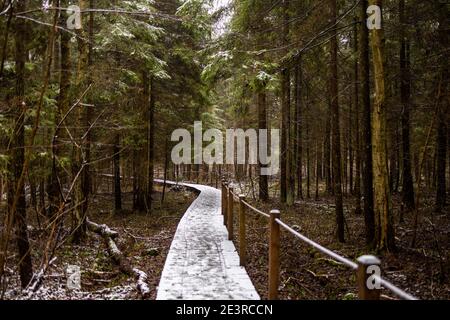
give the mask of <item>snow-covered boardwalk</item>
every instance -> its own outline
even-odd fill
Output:
[[[239,266],[239,256],[233,243],[227,239],[227,231],[223,223],[223,217],[221,213],[221,191],[208,186],[189,184],[184,184],[185,186],[196,189],[201,193],[188,209],[179,224],[166,260],[157,292],[157,300],[259,300],[260,298],[244,268]]]

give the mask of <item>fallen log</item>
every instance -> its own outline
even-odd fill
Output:
[[[120,270],[124,273],[128,275],[132,275],[133,274],[133,270],[130,263],[117,246],[113,239],[109,237],[108,236],[105,240],[107,244],[108,251],[110,255],[114,262],[118,265]]]
[[[115,231],[111,229],[106,225],[105,224],[101,225],[95,223],[87,219],[86,223],[89,230],[102,236],[103,237],[107,237],[115,239],[116,238],[119,236],[118,232]]]
[[[43,278],[47,270],[54,262],[57,258],[53,257],[48,263],[44,264],[44,265],[39,271],[34,274],[29,284],[26,289],[26,291],[30,292],[32,294],[36,292],[40,287],[42,283]]]
[[[114,240],[116,238],[119,236],[118,232],[111,229],[106,225],[99,225],[88,220],[88,224],[87,225],[89,230],[99,235],[104,239],[107,246],[108,253],[109,253],[112,259],[119,267],[120,271],[128,275],[134,275],[137,280],[137,289],[143,298],[147,298],[150,294],[150,290],[146,282],[148,277],[146,273],[136,268],[132,268],[131,264],[127,258],[123,254],[117,246]]]
[[[150,288],[148,287],[147,282],[146,283],[148,277],[146,273],[136,268],[133,269],[133,270],[135,274],[136,274],[138,279],[137,282],[137,287],[143,297],[145,297],[149,296],[150,292]]]

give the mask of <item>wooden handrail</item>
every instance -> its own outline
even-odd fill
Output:
[[[317,250],[344,264],[345,265],[355,270],[358,268],[357,264],[350,260],[324,247],[310,239],[304,236],[283,222],[279,219],[275,221],[286,230],[304,242],[308,244]]]
[[[268,214],[256,208],[245,201],[245,196],[235,194],[232,187],[229,187],[226,181],[222,179],[222,212],[224,215],[224,221],[227,226],[229,234],[229,240],[233,240],[233,203],[237,199],[239,206],[239,245],[240,265],[245,267],[246,261],[246,237],[245,233],[246,213],[245,207],[256,213],[269,218],[269,268],[268,299],[273,300],[278,298],[279,273],[280,263],[280,227],[287,231],[296,237],[324,254],[329,256],[356,271],[356,277],[358,292],[358,297],[362,300],[377,300],[380,298],[381,286],[389,290],[401,298],[407,300],[418,300],[415,297],[405,292],[383,278],[374,271],[375,269],[380,270],[380,263],[379,259],[373,256],[362,256],[358,258],[356,263],[313,241],[292,228],[281,220],[279,210],[273,210]],[[369,289],[368,282],[376,283]]]
[[[256,213],[257,213],[267,218],[270,218],[270,215],[252,206],[248,203],[244,201],[244,205],[255,212]]]

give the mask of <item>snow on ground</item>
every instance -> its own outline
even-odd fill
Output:
[[[223,217],[221,213],[221,191],[208,186],[189,184],[183,184],[184,186],[198,190],[200,194],[186,212],[179,224],[164,267],[157,294],[157,300],[259,300],[260,298],[253,285],[245,269],[239,266],[239,257],[232,241],[227,240],[227,231],[223,223]],[[169,185],[175,182],[168,182]]]
[[[132,283],[113,287],[91,292],[83,291],[73,291],[67,290],[67,287],[64,281],[56,280],[52,281],[46,280],[44,284],[35,292],[16,290],[18,289],[7,290],[4,297],[5,299],[24,300],[129,300],[136,299],[136,285]],[[14,279],[17,281],[17,286],[19,287],[18,279]]]

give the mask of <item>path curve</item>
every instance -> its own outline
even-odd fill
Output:
[[[179,184],[201,192],[197,198],[187,210],[180,221],[169,251],[162,274],[157,292],[157,300],[259,300],[260,298],[253,285],[245,269],[239,266],[239,256],[233,243],[227,239],[227,231],[223,223],[223,217],[221,213],[221,191],[211,187],[202,185],[179,183]],[[163,183],[162,179],[154,181],[158,183]],[[176,184],[175,182],[167,181],[167,184]]]

